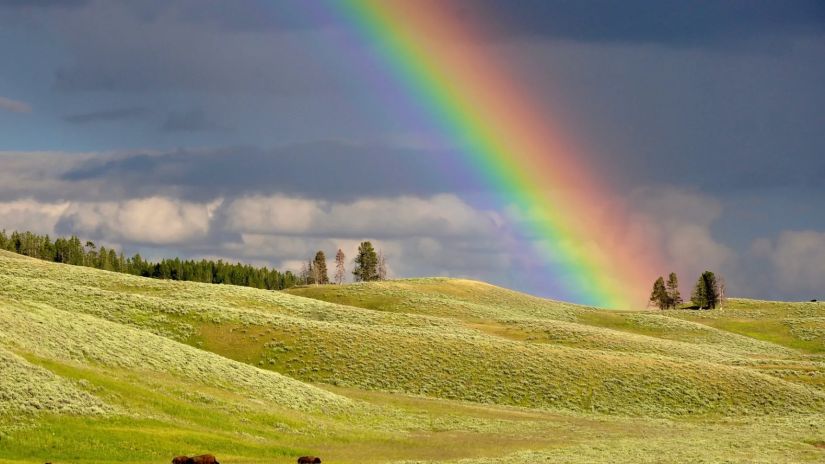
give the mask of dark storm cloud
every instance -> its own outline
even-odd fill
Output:
[[[562,133],[569,133],[572,139],[586,146],[583,150],[603,173],[628,187],[643,184],[683,185],[725,195],[732,192],[787,187],[804,187],[825,191],[821,174],[825,168],[825,130],[824,93],[820,91],[825,75],[825,39],[802,37],[786,40],[781,49],[764,52],[720,52],[712,50],[627,44],[607,44],[540,41],[512,43],[501,47],[499,54],[506,56],[513,69],[519,70],[532,94],[541,100],[537,105],[556,117]]]
[[[0,8],[29,9],[41,9],[57,7],[60,8],[71,8],[84,6],[89,3],[89,0],[0,0]]]
[[[165,132],[208,132],[223,131],[227,129],[218,123],[214,121],[201,109],[193,109],[186,111],[174,111],[169,113],[161,128]]]
[[[211,1],[99,2],[88,8],[78,8],[69,13],[57,13],[39,18],[43,29],[59,35],[70,53],[69,58],[54,71],[54,88],[64,92],[106,91],[150,93],[161,89],[214,94],[270,93],[287,94],[316,94],[343,88],[339,78],[328,71],[328,56],[323,56],[324,46],[310,48],[310,44],[335,46],[334,33],[318,29],[324,23],[313,20],[317,6],[307,6],[306,2],[233,2],[230,8],[225,2]]]
[[[183,0],[172,2],[97,3],[64,16],[49,29],[60,31],[72,52],[70,60],[55,71],[55,89],[68,92],[98,91],[145,92],[169,89],[217,94],[258,93],[285,94],[352,93],[354,86],[347,84],[344,77],[330,71],[338,53],[323,54],[340,46],[342,21],[333,21],[335,8],[320,2],[234,2],[229,9],[224,2]],[[715,46],[721,41],[767,40],[796,34],[825,33],[825,7],[821,1],[772,2],[766,1],[696,2],[672,1],[542,1],[461,0],[444,5],[456,16],[476,24],[486,24],[486,36],[493,42],[514,37],[594,42],[651,43],[680,46],[690,45]],[[747,44],[759,49],[765,43]]]
[[[486,0],[460,0],[450,4],[456,17],[488,25],[487,31],[494,36],[528,36],[581,41],[616,42],[645,42],[676,45],[712,44],[717,41],[783,34],[825,33],[825,3],[818,0],[777,1],[771,0],[695,1],[673,0],[646,0],[624,1],[602,0],[522,0],[518,1]]]
[[[127,108],[120,108],[87,112],[68,115],[63,117],[64,121],[74,124],[84,124],[102,122],[107,122],[138,119],[144,117],[150,113],[148,109],[141,107],[129,107]]]
[[[453,155],[449,153],[410,150],[380,146],[359,146],[335,142],[321,142],[286,146],[271,150],[248,148],[225,149],[202,152],[185,150],[157,155],[133,155],[107,160],[86,162],[64,173],[62,181],[83,181],[90,180],[102,182],[106,191],[122,191],[137,197],[164,192],[171,192],[193,200],[237,195],[283,193],[332,200],[346,200],[358,197],[409,194],[430,194],[476,187],[467,173],[451,172],[450,163]]]
[[[230,31],[257,31],[314,29],[332,24],[333,18],[329,13],[329,7],[320,2],[307,2],[303,0],[281,0],[277,2],[261,1],[235,1],[232,8],[227,8],[225,2],[220,0],[187,0],[171,3],[166,0],[160,0],[154,5],[171,9],[174,15],[182,21],[197,23],[213,24]]]

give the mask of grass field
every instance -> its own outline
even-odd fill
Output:
[[[0,251],[0,463],[97,462],[167,463],[177,454],[214,453],[222,463],[286,463],[303,454],[319,454],[327,463],[448,461],[453,462],[825,462],[825,304],[730,300],[724,309],[709,311],[608,311],[537,298],[474,281],[434,278],[292,289],[283,293],[240,287],[154,280],[39,261]]]

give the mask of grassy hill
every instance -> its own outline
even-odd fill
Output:
[[[606,311],[537,298],[474,281],[447,279],[415,279],[353,285],[308,287],[275,292],[240,287],[156,280],[45,262],[0,251],[0,462],[168,462],[175,454],[213,452],[223,463],[292,462],[300,454],[318,454],[328,462],[450,461],[475,462],[675,462],[823,462],[825,452],[825,304],[731,300],[725,309],[710,311]]]

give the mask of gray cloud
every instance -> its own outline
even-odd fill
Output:
[[[653,185],[665,183],[723,194],[734,191],[788,187],[825,190],[822,174],[825,170],[825,130],[824,93],[818,90],[825,77],[825,41],[822,37],[777,40],[778,50],[731,52],[717,50],[675,49],[653,45],[582,43],[562,43],[545,40],[507,43],[496,47],[494,53],[519,72],[527,89],[540,89],[531,95],[565,135],[578,142],[597,168],[629,190],[635,185]]]
[[[100,155],[96,153],[32,152],[0,152],[0,164],[3,168],[0,172],[0,200],[7,201],[17,199],[30,199],[50,202],[61,201],[65,199],[78,199],[94,194],[94,181],[80,183],[60,179],[64,174],[79,166],[96,159]]]
[[[214,121],[201,109],[194,109],[186,111],[174,111],[169,113],[160,129],[166,132],[208,132],[223,131],[227,129]]]
[[[28,113],[32,111],[31,106],[27,103],[20,101],[0,96],[0,109],[13,112],[22,113]]]
[[[311,16],[311,8],[294,6],[276,8],[256,3],[242,3],[228,9],[220,2],[207,3],[180,1],[139,3],[97,2],[94,7],[76,9],[42,21],[42,26],[59,34],[71,50],[70,59],[55,71],[55,88],[63,92],[105,91],[137,93],[172,89],[187,92],[203,92],[227,94],[300,94],[341,91],[348,86],[339,77],[329,72],[328,63],[335,55],[324,56],[319,48],[308,53],[307,43],[326,43],[333,47],[340,40],[339,33],[325,29],[292,27],[291,20],[278,21],[272,18]],[[262,21],[271,21],[272,27],[263,27]]]
[[[450,170],[456,156],[449,152],[403,149],[380,145],[358,145],[339,142],[321,142],[290,145],[271,150],[251,148],[237,148],[199,151],[183,150],[159,154],[136,154],[86,161],[65,172],[60,179],[75,182],[89,181],[102,182],[108,192],[128,191],[130,195],[150,195],[154,192],[173,192],[189,199],[232,195],[282,193],[328,199],[407,194],[428,194],[480,187],[469,174]]]
[[[630,198],[629,202],[635,206],[631,221],[641,231],[633,236],[647,236],[649,241],[641,245],[649,249],[661,250],[663,262],[659,273],[664,276],[673,270],[680,276],[683,295],[688,296],[695,278],[704,270],[712,270],[727,278],[729,293],[736,295],[749,295],[754,290],[750,286],[753,276],[764,270],[739,267],[737,252],[714,235],[714,227],[723,214],[724,206],[720,200],[710,195],[693,190],[665,187],[638,189]]]
[[[56,8],[74,8],[84,6],[89,3],[89,0],[18,0],[0,0],[0,8],[3,7],[18,9],[41,9],[58,7]]]
[[[125,108],[120,108],[79,113],[68,115],[63,117],[64,121],[74,124],[84,124],[102,122],[107,122],[138,119],[145,116],[151,112],[147,109],[142,107],[127,107]]]
[[[752,248],[752,253],[768,261],[770,280],[764,280],[775,293],[785,296],[790,295],[805,295],[805,299],[813,298],[820,299],[825,298],[825,232],[813,231],[803,231],[785,230],[774,240],[764,238],[754,241]]]
[[[487,25],[486,32],[495,37],[538,37],[593,42],[654,43],[678,46],[691,46],[717,44],[722,41],[733,41],[762,36],[820,33],[825,32],[825,6],[817,0],[802,0],[790,2],[778,2],[769,0],[684,2],[679,0],[636,0],[619,2],[608,0],[563,0],[559,1],[523,0],[516,2],[497,0],[457,0],[447,5],[456,19]]]

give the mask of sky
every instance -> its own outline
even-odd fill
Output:
[[[565,297],[550,275],[532,275],[530,251],[519,246],[518,223],[492,200],[492,189],[456,161],[458,147],[436,131],[426,117],[410,118],[409,97],[390,83],[388,72],[364,64],[371,44],[359,44],[331,4],[325,2],[182,0],[130,2],[85,0],[46,1],[0,0],[0,228],[80,237],[146,257],[218,258],[296,270],[320,248],[331,258],[339,247],[351,258],[360,240],[370,240],[386,254],[392,277],[447,276],[479,279],[549,297]],[[632,223],[645,230],[646,245],[662,256],[660,274],[677,271],[685,294],[703,269],[724,275],[730,295],[767,299],[825,299],[825,5],[820,1],[543,1],[454,0],[444,3],[444,14],[484,26],[475,46],[507,66],[508,74],[576,145]]]

